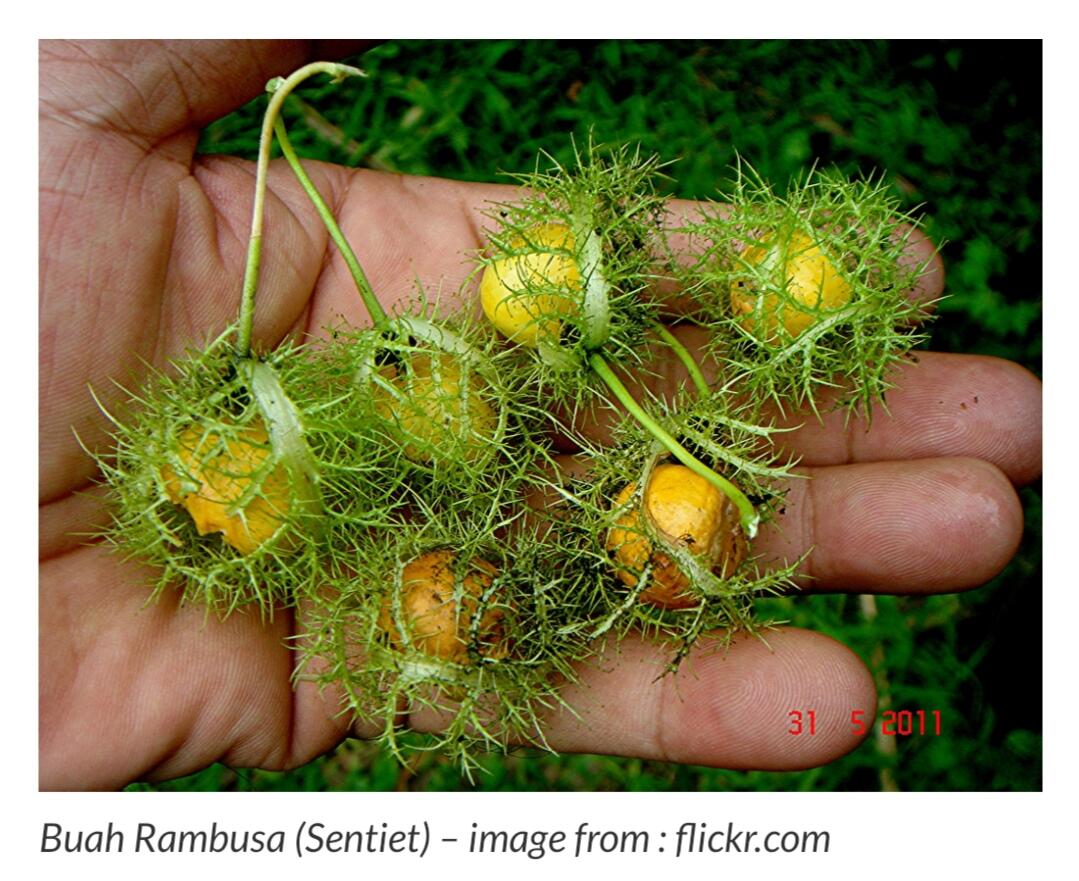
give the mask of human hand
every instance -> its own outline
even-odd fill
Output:
[[[297,44],[44,44],[42,48],[41,109],[41,785],[46,788],[113,788],[135,779],[162,779],[194,771],[217,759],[238,766],[277,768],[303,763],[348,736],[373,733],[338,716],[335,696],[290,680],[295,660],[286,640],[300,629],[294,613],[283,609],[268,625],[249,613],[222,622],[168,599],[147,608],[144,569],[79,539],[107,516],[91,484],[95,469],[72,433],[93,449],[106,443],[106,423],[86,390],[89,384],[109,405],[112,380],[124,382],[226,326],[235,312],[246,245],[254,167],[239,160],[193,156],[199,127],[260,92],[265,82],[324,50]],[[998,572],[1015,550],[1023,521],[1013,486],[1035,478],[1040,468],[1040,390],[1036,380],[1016,365],[989,358],[924,353],[899,376],[889,418],[876,418],[870,431],[830,418],[785,436],[815,479],[794,485],[782,522],[761,535],[754,548],[769,557],[793,558],[812,545],[807,589],[925,593],[974,587]],[[789,628],[760,641],[739,639],[725,655],[695,650],[675,676],[655,681],[662,664],[658,648],[642,640],[622,643],[618,654],[588,668],[567,696],[582,718],[553,717],[546,735],[555,749],[626,754],[732,767],[799,768],[827,762],[855,746],[849,711],[875,707],[872,680],[856,655],[827,637]],[[415,280],[454,291],[469,270],[461,255],[482,245],[481,209],[488,200],[506,198],[508,189],[312,165],[310,171],[357,250],[375,289],[387,306],[410,298]],[[256,338],[268,348],[290,333],[315,332],[339,318],[364,323],[351,279],[287,166],[271,171]],[[788,737],[788,710],[808,705],[829,721],[812,739]],[[922,296],[940,293],[940,271],[927,275]],[[421,730],[436,721],[421,714],[409,721]],[[682,381],[673,365],[667,381]]]

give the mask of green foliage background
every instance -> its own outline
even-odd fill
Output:
[[[1004,356],[1041,373],[1041,46],[1039,42],[811,41],[690,42],[509,41],[389,42],[357,59],[370,76],[366,81],[308,88],[300,92],[338,131],[315,131],[304,122],[302,104],[291,102],[285,114],[301,156],[404,173],[489,181],[533,167],[538,149],[568,161],[571,137],[635,142],[671,161],[671,196],[708,199],[726,186],[737,151],[777,186],[815,162],[836,165],[850,173],[882,173],[910,208],[921,205],[929,233],[944,244],[949,294],[932,329],[932,349]],[[944,734],[870,739],[850,755],[825,767],[798,773],[736,772],[599,756],[550,756],[534,753],[484,759],[485,772],[470,786],[451,763],[427,754],[406,770],[372,743],[348,742],[334,753],[293,771],[279,773],[214,766],[199,774],[158,786],[138,784],[130,789],[231,790],[549,789],[554,790],[1036,790],[1041,788],[1041,574],[1040,489],[1040,485],[1022,490],[1028,528],[1020,552],[1005,572],[981,591],[928,598],[877,597],[875,616],[867,616],[857,596],[803,596],[768,601],[769,613],[835,637],[853,648],[876,674],[883,708],[941,710]],[[263,98],[206,128],[200,150],[253,157]]]

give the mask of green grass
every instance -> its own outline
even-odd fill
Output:
[[[486,181],[531,168],[539,149],[567,161],[572,137],[637,142],[673,164],[670,195],[709,199],[728,183],[737,151],[777,185],[814,163],[835,164],[848,173],[882,173],[908,208],[922,207],[930,234],[944,242],[949,294],[932,329],[933,349],[1001,355],[1041,372],[1040,44],[976,42],[487,42],[385,43],[358,59],[369,80],[306,89],[301,94],[344,134],[337,144],[305,127],[294,104],[287,115],[296,148],[306,157],[417,174]],[[598,790],[874,790],[889,782],[905,790],[1035,790],[1041,787],[1041,550],[1040,485],[1023,490],[1028,529],[1019,553],[1004,573],[981,591],[929,598],[877,597],[877,617],[867,620],[854,596],[810,596],[770,600],[770,612],[844,641],[871,665],[885,700],[895,709],[940,709],[947,725],[944,736],[894,738],[894,755],[870,739],[852,754],[823,768],[797,773],[736,772],[598,756],[554,757],[532,753],[487,758],[474,787],[438,756],[424,755],[407,771],[372,744],[348,742],[333,754],[285,774],[214,766],[197,775],[146,789],[195,790],[593,789]],[[206,128],[199,149],[252,157],[263,98]]]

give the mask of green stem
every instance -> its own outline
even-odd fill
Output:
[[[651,325],[653,329],[673,351],[686,369],[697,390],[699,397],[706,398],[710,393],[710,388],[697,362],[683,344],[661,323],[653,321]]]
[[[352,248],[342,232],[331,210],[304,169],[298,156],[293,148],[282,119],[278,118],[274,124],[274,131],[285,157],[298,180],[308,196],[342,255],[372,321],[377,329],[385,331],[388,325],[388,316],[376,296]]]
[[[593,352],[589,357],[589,364],[629,413],[685,466],[712,484],[725,494],[739,510],[741,525],[748,538],[752,539],[756,535],[760,518],[752,504],[742,491],[694,456],[673,436],[659,425],[636,401],[599,353]]]
[[[258,281],[267,173],[273,137],[273,125],[288,94],[298,85],[311,76],[320,73],[327,73],[338,79],[353,75],[366,76],[362,71],[348,65],[326,62],[314,62],[299,69],[284,79],[276,78],[267,83],[267,89],[272,93],[263,119],[257,160],[255,190],[249,242],[238,321],[237,350],[240,357],[247,357],[250,351],[255,295]]]

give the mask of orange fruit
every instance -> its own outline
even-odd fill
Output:
[[[484,656],[498,658],[506,656],[506,646],[503,631],[503,608],[487,607],[477,623],[479,601],[497,576],[497,568],[482,559],[473,559],[466,574],[459,580],[462,591],[460,609],[455,594],[458,577],[454,570],[455,554],[448,549],[423,553],[404,566],[399,591],[400,614],[408,633],[408,645],[426,655],[464,665],[470,664],[469,639],[474,623]],[[401,647],[406,643],[395,621],[392,596],[387,595],[380,611],[379,624],[394,646]]]
[[[740,523],[737,509],[727,496],[711,483],[688,468],[679,464],[663,463],[653,469],[642,500],[653,527],[666,542],[685,548],[720,578],[729,578],[747,555],[748,545]],[[614,556],[617,576],[629,587],[634,588],[647,563],[652,563],[650,582],[640,595],[640,600],[667,609],[691,608],[700,604],[700,598],[692,593],[690,579],[667,553],[656,550],[642,525],[640,506],[619,516],[607,534],[606,547]],[[626,506],[636,493],[637,483],[631,483],[623,488],[615,500],[615,508]]]
[[[200,535],[221,533],[228,544],[243,554],[251,554],[276,534],[289,512],[292,495],[291,486],[285,466],[279,462],[268,474],[261,474],[272,454],[267,433],[261,422],[257,422],[213,452],[222,442],[215,432],[206,432],[192,424],[180,434],[178,458],[183,464],[184,473],[182,477],[169,465],[162,468],[162,478],[168,498],[188,511]],[[259,483],[257,492],[241,507],[237,507],[257,479]]]

